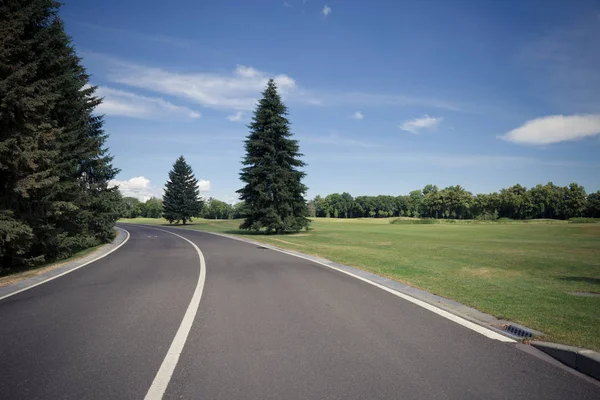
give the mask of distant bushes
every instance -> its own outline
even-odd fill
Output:
[[[501,218],[494,220],[472,220],[444,219],[422,218],[403,218],[401,217],[390,220],[390,224],[406,225],[419,224],[457,224],[461,225],[470,224],[560,224],[592,222],[600,222],[600,219],[588,218],[573,218],[568,221],[562,220],[546,219],[515,220],[508,218]]]
[[[404,218],[391,219],[390,224],[440,224],[442,220],[434,219],[422,219],[412,218],[410,219]]]
[[[570,217],[569,222],[574,223],[600,223],[600,218],[592,218],[578,217],[574,217],[576,218],[571,218]]]

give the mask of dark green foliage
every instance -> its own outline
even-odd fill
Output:
[[[206,219],[228,219],[233,218],[233,206],[227,203],[210,197],[204,205],[202,212],[202,217]]]
[[[584,187],[573,182],[563,188],[550,183],[543,185],[537,185],[529,190],[518,184],[496,193],[474,195],[458,185],[439,190],[436,185],[428,185],[422,190],[415,190],[404,196],[359,196],[353,199],[349,194],[331,194],[325,197],[317,196],[309,203],[316,217],[329,217],[338,218],[351,217],[413,217],[429,219],[474,219],[483,221],[535,219],[538,224],[541,219],[558,219],[575,221],[577,217],[600,217],[600,191],[587,196]],[[398,219],[397,224],[412,224]],[[436,222],[413,222],[427,224]]]
[[[301,181],[306,174],[298,169],[306,165],[300,159],[298,141],[292,139],[286,108],[277,92],[275,83],[271,78],[254,113],[253,122],[249,125],[250,133],[245,142],[246,155],[244,159],[240,178],[246,185],[237,192],[245,203],[246,218],[239,228],[256,231],[263,230],[267,233],[277,233],[298,231],[308,227],[309,222],[307,205],[303,196],[308,189]]]
[[[245,202],[241,201],[243,202],[239,202],[234,205],[233,204],[232,214],[232,218],[235,219],[240,219],[245,218],[247,214]]]
[[[0,243],[0,263],[4,268],[31,265],[42,261],[66,257],[83,248],[111,240],[114,235],[114,223],[118,217],[119,192],[107,184],[118,172],[111,164],[112,159],[103,147],[107,137],[102,128],[103,119],[92,114],[100,99],[93,97],[94,88],[88,86],[88,78],[57,15],[58,3],[50,0],[19,1],[11,0],[0,3],[0,186]]]
[[[199,217],[201,214],[203,203],[199,196],[198,180],[194,176],[192,169],[186,162],[182,155],[175,162],[172,169],[169,173],[169,180],[166,184],[163,199],[163,216],[171,223],[178,223],[181,221],[184,225],[192,220],[192,217]]]
[[[142,202],[134,197],[124,197],[121,202],[119,212],[120,218],[136,218],[140,217],[149,218],[161,218],[163,210],[162,200],[155,197],[152,197],[145,202]]]
[[[586,216],[594,218],[600,218],[600,191],[596,191],[598,192],[592,193],[588,196],[585,214]]]
[[[140,202],[136,197],[123,197],[120,208],[120,218],[135,218],[141,216]]]
[[[144,203],[144,208],[142,212],[142,216],[148,218],[161,218],[163,210],[163,205],[161,200],[155,197],[153,197],[149,199]]]

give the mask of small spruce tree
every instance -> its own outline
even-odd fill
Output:
[[[181,221],[184,225],[194,217],[200,217],[203,206],[203,202],[199,196],[198,180],[194,176],[192,169],[186,162],[182,155],[175,162],[172,169],[169,173],[169,181],[166,183],[163,198],[163,217],[171,223]]]
[[[239,178],[247,184],[237,191],[245,205],[245,220],[239,228],[258,231],[263,229],[268,233],[278,233],[298,231],[309,226],[307,203],[303,197],[308,188],[301,181],[306,174],[298,169],[306,165],[300,158],[298,142],[292,138],[287,117],[287,109],[277,92],[276,83],[271,78],[254,113],[253,121],[249,126],[250,132],[245,143],[246,154]]]

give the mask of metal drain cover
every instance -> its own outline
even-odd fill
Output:
[[[535,335],[530,331],[521,327],[514,325],[506,325],[504,329],[511,334],[521,338],[531,338]]]

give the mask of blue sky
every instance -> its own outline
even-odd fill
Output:
[[[118,178],[123,193],[143,198],[160,194],[173,161],[183,153],[201,181],[202,194],[234,203],[245,135],[254,105],[268,78],[275,78],[289,110],[292,129],[305,156],[309,197],[348,190],[352,195],[403,194],[431,183],[442,187],[459,184],[475,193],[495,191],[517,183],[529,186],[550,181],[563,185],[576,180],[590,192],[600,189],[600,1],[484,1],[398,1],[241,0],[235,1],[71,0],[60,10],[67,29],[104,102],[98,111],[106,115],[105,129],[111,134],[108,145],[121,172]]]

